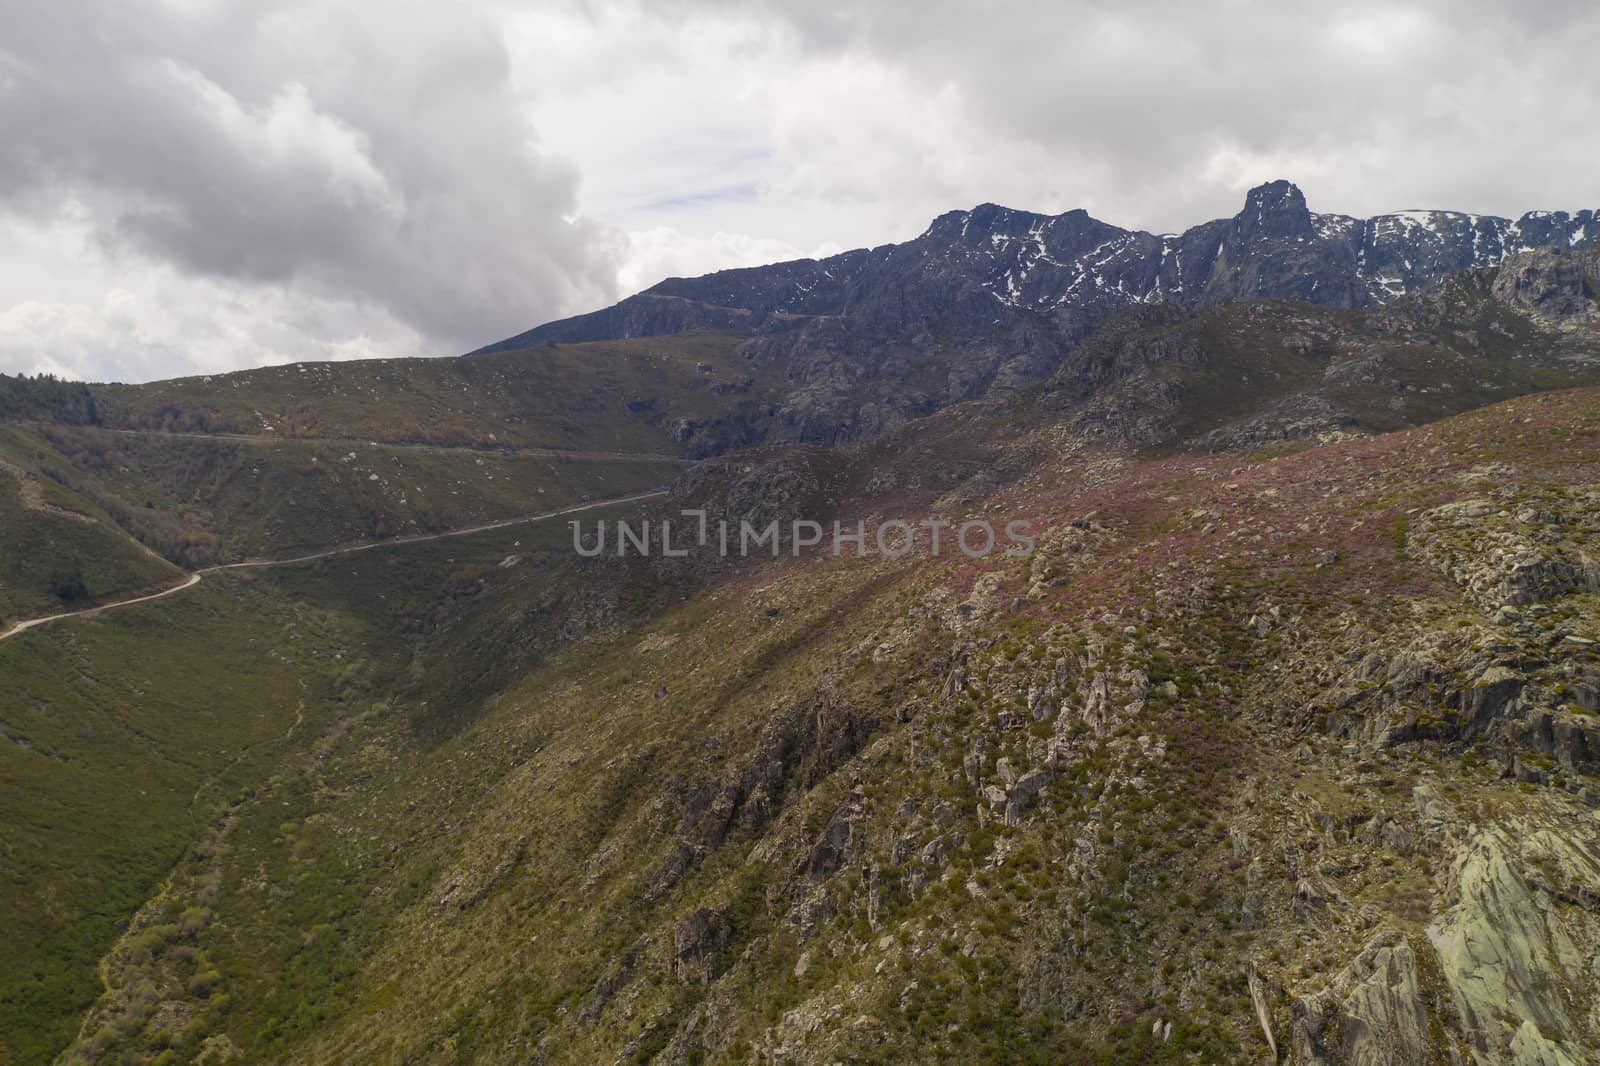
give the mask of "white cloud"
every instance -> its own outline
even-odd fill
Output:
[[[1386,8],[1361,10],[1348,13],[1336,13],[1330,26],[1329,41],[1333,51],[1347,53],[1359,60],[1385,64],[1409,61],[1420,50],[1428,47],[1429,41],[1444,31],[1426,12],[1414,9]]]
[[[0,282],[10,289],[33,287],[38,296],[0,308],[0,367],[11,373],[49,373],[74,379],[138,381],[289,362],[430,354],[427,339],[378,305],[331,298],[291,284],[263,284],[195,276],[133,256],[110,254],[92,238],[92,228],[81,216],[69,216],[44,225],[0,222],[0,246],[15,250],[47,270],[22,278],[2,268],[15,263],[0,259]]]
[[[821,258],[844,250],[836,244],[826,243],[806,250],[778,239],[753,237],[745,234],[720,232],[705,236],[693,236],[666,226],[629,233],[629,250],[618,273],[622,291],[635,292],[668,277],[694,276],[720,270],[758,265],[802,258]]]
[[[624,240],[616,229],[578,217],[574,168],[539,147],[514,88],[499,24],[487,8],[364,4],[356,0],[162,5],[146,0],[111,6],[92,0],[60,0],[52,5],[9,5],[0,59],[9,79],[0,97],[0,207],[36,222],[56,215],[70,201],[102,249],[135,273],[161,270],[258,294],[264,308],[286,292],[316,308],[344,305],[372,309],[424,336],[435,353],[459,351],[527,326],[528,321],[576,312],[613,298]],[[58,302],[26,288],[12,295],[16,304]],[[305,337],[293,347],[313,349],[348,338]],[[206,317],[197,309],[173,309],[185,322]],[[145,297],[154,288],[123,285]]]
[[[303,294],[248,290],[208,281],[168,279],[142,293],[113,288],[99,304],[26,301],[0,311],[0,364],[15,372],[104,381],[142,381],[158,377],[190,375],[295,361],[384,357],[422,353],[423,341],[415,332],[384,314]]]
[[[349,211],[371,210],[396,221],[404,212],[403,200],[371,160],[369,138],[336,117],[320,112],[307,86],[292,82],[281,87],[266,106],[253,113],[231,94],[196,70],[163,59],[158,66],[173,83],[182,106],[193,109],[195,125],[207,129],[207,139],[226,145],[231,152],[248,157],[271,181],[315,186]]]

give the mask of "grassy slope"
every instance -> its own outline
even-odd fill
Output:
[[[782,380],[781,369],[751,370],[732,355],[741,338],[716,334],[690,334],[682,336],[549,347],[454,359],[384,360],[296,365],[131,386],[104,386],[96,389],[108,424],[134,427],[371,440],[682,454],[682,446],[671,438],[676,419],[706,420],[753,408]],[[747,374],[754,378],[750,392],[714,390],[739,383]],[[628,402],[649,397],[655,406],[631,411]]]
[[[41,430],[51,448],[38,450],[34,461],[49,475],[100,501],[125,527],[153,546],[191,565],[294,553],[353,540],[450,529],[556,508],[590,498],[628,494],[669,483],[682,468],[675,461],[593,459],[484,450],[443,450],[346,442],[288,441],[267,443],[196,439],[160,434],[122,434],[78,427]]]
[[[144,987],[121,968],[183,956],[185,985],[211,964],[188,948],[219,895],[209,863],[230,847],[236,820],[246,847],[259,816],[271,837],[305,798],[306,774],[359,721],[412,736],[412,723],[387,715],[384,680],[436,616],[449,616],[474,597],[484,576],[515,574],[519,582],[542,590],[571,584],[562,573],[570,531],[558,521],[452,540],[382,550],[296,567],[213,576],[181,597],[31,632],[0,646],[0,706],[8,707],[0,733],[0,823],[8,827],[0,870],[0,908],[24,919],[11,925],[0,960],[0,1062],[49,1062],[77,1028],[82,1012],[102,990],[95,966],[121,937],[105,972],[118,990],[133,997]],[[273,948],[252,940],[209,948],[216,957],[248,963],[267,985],[279,980]],[[182,1020],[203,1031],[206,1014],[226,1004],[220,992]],[[169,895],[183,900],[169,917],[184,934],[138,910],[156,913]],[[350,886],[308,880],[301,887],[339,898]],[[118,1018],[88,1034],[109,1042],[128,1022]],[[164,889],[156,886],[178,862]]]
[[[6,827],[0,870],[0,910],[9,916],[0,956],[0,1061],[46,1062],[76,1027],[79,1015],[101,990],[94,969],[122,925],[172,864],[229,804],[259,785],[275,762],[340,715],[358,691],[363,671],[354,664],[355,632],[325,615],[216,579],[173,599],[121,610],[97,620],[58,623],[0,644],[0,823]]]
[[[1371,926],[1298,921],[1283,903],[1252,927],[1237,921],[1257,874],[1238,858],[1239,835],[1288,833],[1263,855],[1293,855],[1300,823],[1320,810],[1406,811],[1414,781],[1460,781],[1504,809],[1555,803],[1472,770],[1449,748],[1378,753],[1365,776],[1352,777],[1317,720],[1284,707],[1280,664],[1351,626],[1378,632],[1401,625],[1420,603],[1455,611],[1449,590],[1403,554],[1407,514],[1480,488],[1467,477],[1488,462],[1517,462],[1526,483],[1594,481],[1600,395],[1590,392],[1531,399],[1422,430],[1241,464],[1239,457],[1127,460],[1091,455],[1031,469],[997,504],[1055,527],[1043,559],[1011,564],[790,562],[730,577],[671,606],[552,598],[534,570],[494,562],[527,549],[513,534],[274,576],[285,592],[348,609],[398,634],[420,616],[428,633],[393,711],[366,722],[263,804],[242,806],[216,873],[209,923],[118,962],[159,990],[123,1046],[156,1048],[163,998],[203,1021],[173,1044],[178,1062],[225,1040],[252,1062],[402,1060],[446,1054],[464,1061],[525,1062],[539,1046],[550,1062],[644,1061],[656,1053],[743,1063],[755,1048],[811,1048],[826,1061],[1238,1061],[1259,1046],[1245,973],[1254,964],[1287,989],[1315,986],[1354,953]],[[1026,768],[1053,728],[1028,717],[1026,693],[1060,661],[1119,686],[1131,670],[1179,689],[1097,729],[1085,721],[1062,734],[1068,760],[1042,811],[1009,828],[980,820],[965,766],[981,736],[980,773],[992,778],[1001,755]],[[1429,912],[1429,888],[1395,852],[1366,850],[1382,861],[1317,860],[1382,921],[1415,933]],[[713,840],[694,811],[788,728],[793,733],[759,804],[746,792]],[[489,690],[448,684],[487,645],[512,662]],[[685,921],[705,907],[726,923],[727,938],[685,953]],[[1260,638],[1254,619],[1270,603],[1291,620],[1281,638]],[[572,626],[591,635],[565,650],[532,634]],[[837,860],[820,847],[828,827],[853,810]],[[150,928],[174,926],[191,899],[162,900]],[[660,882],[681,842],[697,848],[678,878]],[[96,1015],[102,1028],[130,1015],[113,995]],[[1152,1020],[1177,1023],[1170,1044],[1151,1040]]]
[[[17,620],[73,609],[132,591],[169,585],[182,577],[177,568],[143,550],[115,525],[110,516],[91,501],[46,478],[21,482],[15,475],[28,460],[15,435],[0,429],[0,554],[0,630]]]
[[[91,524],[23,508],[13,477],[0,478],[0,620],[37,616],[61,605],[51,588],[62,577],[82,573],[85,602],[144,590],[175,574],[128,542],[128,534],[168,560],[189,568],[250,557],[292,554],[352,540],[454,528],[660,486],[676,476],[682,424],[714,425],[697,439],[737,439],[781,377],[781,369],[750,371],[731,355],[738,338],[700,334],[658,340],[545,348],[455,360],[390,360],[283,367],[144,385],[93,387],[104,428],[82,425],[83,387],[5,381],[38,394],[36,406],[8,409],[14,418],[44,420],[0,423],[0,459],[32,475],[34,485],[53,505],[96,519]],[[529,448],[638,454],[634,460],[536,454]],[[63,393],[61,414],[68,424],[47,424],[55,393]],[[229,439],[209,431],[249,434],[252,439]],[[116,432],[131,425],[155,432]]]

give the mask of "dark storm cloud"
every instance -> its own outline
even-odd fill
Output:
[[[489,338],[613,296],[619,248],[607,230],[575,219],[577,175],[570,167],[538,152],[511,85],[511,73],[498,27],[483,13],[444,5],[151,2],[56,0],[48,5],[7,1],[0,45],[0,198],[14,210],[38,214],[71,202],[85,205],[101,241],[132,248],[187,272],[249,282],[291,283],[314,294],[378,305],[438,343],[460,345]]]

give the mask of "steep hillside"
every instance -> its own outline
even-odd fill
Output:
[[[179,861],[220,857],[239,815],[297,793],[307,768],[326,758],[359,726],[388,721],[397,680],[412,646],[478,594],[486,577],[511,578],[556,604],[573,597],[577,576],[566,571],[565,528],[554,521],[461,540],[444,540],[289,568],[308,577],[298,582],[270,570],[215,573],[179,596],[32,630],[0,643],[0,827],[0,909],[10,917],[0,950],[0,1063],[51,1062],[78,1030],[84,1013],[103,990],[101,960],[116,945],[142,959],[153,953],[195,964],[197,980],[188,986],[206,1002],[164,1017],[174,1036],[226,1010],[227,998],[207,983],[208,958],[179,944],[211,921],[221,884],[209,866],[185,881]],[[140,911],[167,899],[186,899],[171,928],[128,928]],[[143,998],[154,990],[138,980],[117,984],[123,996]]]
[[[111,594],[161,586],[180,576],[176,566],[127,536],[114,519],[93,501],[40,474],[30,455],[25,435],[0,424],[0,633],[14,621],[90,604]]]
[[[0,642],[0,820],[0,908],[8,917],[0,948],[0,1062],[48,1063],[71,1038],[82,1014],[102,992],[97,965],[142,905],[154,896],[172,865],[229,816],[229,808],[264,783],[286,756],[365,706],[366,662],[381,654],[336,616],[254,594],[247,588],[210,583],[177,597],[108,614],[102,621],[61,623]],[[190,921],[208,905],[203,895],[190,900]]]
[[[627,495],[669,483],[689,458],[750,442],[784,380],[781,365],[760,370],[732,360],[733,337],[697,336],[632,343],[545,347],[478,360],[408,359],[298,365],[140,385],[99,385],[0,376],[0,624],[170,586],[187,570],[247,558],[292,555],[351,541],[445,530],[549,510],[583,500]]]
[[[25,460],[40,478],[98,503],[127,534],[172,560],[190,568],[247,558],[291,555],[350,541],[438,531],[549,510],[584,499],[626,495],[670,483],[685,463],[666,457],[408,446],[349,440],[236,439],[176,434],[110,431],[94,427],[47,427],[29,433]]]
[[[1428,427],[1277,453],[1145,456],[1094,443],[1042,408],[953,411],[847,452],[776,448],[694,469],[670,506],[705,506],[713,517],[1029,517],[1040,534],[1032,557],[931,555],[926,537],[909,557],[574,561],[565,543],[530,552],[508,530],[425,560],[406,548],[250,579],[251,595],[305,604],[401,655],[382,713],[352,720],[216,825],[106,958],[107,986],[66,1061],[169,1055],[169,1061],[786,1062],[1253,1061],[1278,1051],[1298,1062],[1580,1062],[1600,1046],[1588,960],[1600,940],[1587,900],[1600,888],[1600,835],[1594,819],[1600,588],[1600,391],[1528,397]],[[543,557],[572,581],[553,591],[540,576]]]

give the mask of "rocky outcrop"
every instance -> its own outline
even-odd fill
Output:
[[[1548,602],[1571,594],[1600,592],[1600,539],[1587,519],[1600,511],[1600,490],[1580,488],[1515,503],[1483,498],[1468,499],[1441,506],[1421,515],[1410,533],[1409,542],[1419,555],[1447,574],[1485,607],[1520,607]]]
[[[1600,877],[1594,829],[1572,821],[1570,810],[1558,805],[1530,820],[1513,819],[1493,825],[1467,825],[1431,785],[1416,789],[1416,806],[1425,838],[1434,844],[1456,839],[1439,909],[1421,935],[1388,928],[1372,936],[1352,961],[1320,990],[1298,996],[1289,1009],[1292,1061],[1301,1066],[1404,1066],[1416,1063],[1473,1063],[1477,1066],[1572,1066],[1588,1060],[1599,1022],[1591,963],[1600,935],[1593,904]]]
[[[1589,847],[1567,832],[1524,833],[1520,845],[1506,828],[1479,829],[1459,850],[1450,874],[1457,902],[1426,930],[1459,1017],[1459,1029],[1480,1063],[1525,1066],[1540,1063],[1575,1064],[1584,1060],[1582,1048],[1592,1045],[1595,1022],[1593,1000],[1576,992],[1590,981],[1589,965],[1600,931],[1593,913],[1583,906],[1564,905],[1558,893],[1562,884],[1600,885],[1600,870]]]
[[[806,862],[806,874],[812,882],[821,882],[830,877],[842,867],[851,852],[855,837],[855,828],[861,816],[863,797],[858,793],[852,793],[838,808],[812,847]]]
[[[1493,297],[1506,305],[1525,311],[1536,320],[1558,326],[1573,325],[1600,320],[1600,309],[1596,306],[1591,285],[1581,262],[1575,258],[1549,249],[1540,249],[1509,258],[1499,268],[1492,289]]]
[[[686,982],[707,982],[715,975],[714,957],[732,941],[734,933],[732,926],[716,911],[702,907],[691,913],[674,931],[673,971],[679,979]]]
[[[1005,801],[1005,823],[1011,827],[1021,823],[1023,814],[1038,796],[1040,792],[1053,782],[1055,774],[1047,769],[1037,769],[1023,775],[1011,785]]]
[[[1430,1061],[1430,1019],[1415,953],[1404,935],[1387,931],[1373,938],[1353,961],[1319,994],[1298,998],[1293,1005],[1291,1037],[1293,1061],[1301,1066],[1409,1066]]]
[[[1557,711],[1541,710],[1530,714],[1520,739],[1529,747],[1549,757],[1562,769],[1575,774],[1593,774],[1600,759],[1600,724],[1589,722],[1586,717]]]
[[[1452,698],[1462,715],[1462,738],[1469,739],[1483,733],[1504,716],[1509,706],[1522,692],[1526,681],[1520,674],[1503,666],[1496,665],[1489,668],[1476,678],[1470,686],[1455,693]]]

